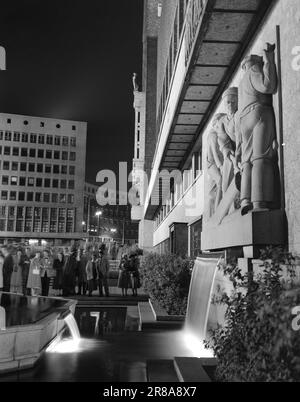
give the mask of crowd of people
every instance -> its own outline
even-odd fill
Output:
[[[66,297],[78,295],[87,295],[91,297],[95,291],[99,290],[99,296],[110,297],[109,285],[108,281],[110,269],[106,246],[103,244],[99,247],[88,247],[82,248],[75,245],[70,248],[67,247],[58,251],[47,248],[42,250],[38,249],[34,250],[29,247],[22,248],[9,245],[2,245],[0,248],[0,289],[1,291],[34,296],[49,296],[49,291],[51,288],[51,295]],[[133,253],[128,258],[126,254],[122,257],[119,269],[119,276],[118,285],[122,290],[123,296],[127,295],[127,290],[131,287],[133,295],[137,295],[137,290],[139,286],[138,261],[137,256]]]

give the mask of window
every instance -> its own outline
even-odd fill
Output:
[[[20,177],[19,180],[19,186],[25,186],[26,184],[26,178],[24,177]]]
[[[26,171],[27,169],[27,164],[25,163],[20,163],[20,170],[22,171]]]
[[[46,143],[49,145],[53,145],[53,136],[49,135],[47,135],[46,139]]]
[[[34,209],[34,216],[33,231],[36,232],[40,232],[41,230],[41,208],[37,207],[35,208]]]
[[[27,143],[28,141],[28,133],[22,133],[22,141],[23,143]]]
[[[51,197],[51,199],[52,203],[58,203],[58,195],[59,194],[53,193]]]
[[[29,170],[28,168],[29,172],[35,172],[35,164],[31,163],[29,163]]]
[[[18,169],[18,162],[12,162],[12,169],[13,171],[17,171]]]
[[[24,125],[28,125],[28,121],[26,119],[23,123]]]
[[[60,170],[60,169],[59,165],[53,165],[53,173],[55,174],[59,174]]]
[[[71,175],[75,175],[75,166],[69,166],[69,174]]]
[[[22,192],[19,192],[18,200],[21,201],[25,201],[25,192],[21,191]]]
[[[59,180],[55,179],[53,179],[52,186],[54,188],[58,188],[59,184]]]
[[[76,147],[76,137],[71,137],[70,140],[70,144],[72,147]]]
[[[49,203],[50,201],[50,194],[48,193],[44,193],[44,203]]]
[[[73,132],[74,131],[76,131],[76,126],[74,124],[72,127]]]
[[[60,194],[59,198],[59,202],[62,203],[66,203],[66,194]]]
[[[28,185],[29,187],[33,187],[34,185],[35,179],[31,177],[29,177],[28,180]]]
[[[44,127],[45,125],[44,121],[43,123],[42,121],[40,124],[40,127]]]
[[[9,156],[11,153],[11,148],[9,147],[4,147],[4,155],[5,155]]]
[[[4,161],[3,164],[3,170],[9,170],[10,168],[10,162],[6,161]]]
[[[3,140],[3,131],[0,131],[0,140]]]
[[[74,195],[70,194],[68,196],[68,202],[69,204],[73,204],[74,202]]]
[[[45,173],[49,173],[47,174],[51,173],[51,165],[47,165],[49,164],[45,165]]]
[[[11,119],[9,117],[7,120],[7,124],[11,124]]]
[[[9,176],[2,176],[2,185],[8,185],[9,183]]]
[[[62,153],[62,160],[68,160],[68,152],[64,151]]]
[[[49,232],[49,209],[47,208],[43,208],[42,211],[42,232],[47,233]]]
[[[36,187],[42,187],[43,179],[41,178],[37,178],[36,181]]]
[[[17,197],[17,195],[16,191],[11,191],[10,194],[10,201],[16,201]]]
[[[29,155],[31,158],[35,158],[36,156],[36,149],[30,149],[29,154]]]
[[[67,166],[66,165],[62,165],[61,168],[61,174],[67,174]]]
[[[8,198],[8,192],[6,191],[1,191],[1,200],[7,200]]]
[[[43,173],[43,164],[37,164],[37,172],[39,173]]]
[[[40,149],[38,151],[38,158],[44,158],[44,150]]]
[[[60,146],[61,144],[61,137],[57,136],[55,136],[54,144],[57,146]]]
[[[35,144],[37,141],[37,135],[35,134],[30,134],[30,143],[31,143]]]
[[[42,198],[42,193],[36,193],[35,196],[35,201],[37,202],[41,202]]]
[[[60,151],[54,151],[54,159],[58,160],[59,158],[60,160]]]
[[[21,148],[21,157],[27,157],[28,155],[28,149],[26,148]]]
[[[27,195],[27,201],[32,202],[33,200],[34,193],[32,192],[28,192]]]
[[[13,141],[18,142],[20,142],[20,133],[18,132],[14,132]]]
[[[46,150],[46,159],[52,159],[52,151],[50,150]]]
[[[13,149],[13,156],[19,156],[19,148],[15,147]]]
[[[25,224],[24,231],[27,232],[31,232],[32,230],[32,226],[33,212],[33,208],[31,207],[26,207]]]
[[[75,184],[74,180],[69,180],[68,188],[70,189],[74,189],[75,188]]]
[[[62,125],[58,124],[57,123],[56,128],[60,129],[62,127],[60,126]]]
[[[64,146],[68,146],[69,144],[69,138],[67,137],[63,137],[62,141],[62,145]]]
[[[66,189],[67,185],[67,181],[65,180],[61,180],[61,187],[60,185],[61,189]]]
[[[2,153],[2,146],[0,146],[0,156]]]
[[[12,135],[13,134],[9,131],[6,131],[5,134],[5,141],[11,141]]]
[[[41,144],[45,144],[45,136],[41,134],[38,136],[38,143]]]
[[[70,161],[75,161],[76,159],[76,153],[74,152],[70,152]]]
[[[44,179],[44,187],[49,188],[50,188],[51,182],[51,180],[49,179]]]
[[[11,185],[13,186],[17,186],[18,182],[18,178],[16,176],[12,176],[11,179]]]

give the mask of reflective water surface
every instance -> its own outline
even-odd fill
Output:
[[[62,307],[66,304],[65,300],[54,299],[38,297],[29,297],[1,292],[0,293],[0,306],[4,308],[6,313],[6,328],[14,326],[33,324],[42,319],[48,315],[54,310]]]

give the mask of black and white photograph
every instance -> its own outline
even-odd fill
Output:
[[[2,0],[0,17],[0,387],[33,383],[68,383],[64,392],[82,392],[82,398],[120,399],[186,398],[199,400],[204,384],[241,383],[300,383],[300,159],[300,1],[295,0]],[[59,391],[49,386],[49,395]],[[46,385],[40,397],[48,394]]]

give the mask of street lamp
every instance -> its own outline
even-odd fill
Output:
[[[97,211],[95,215],[97,218],[98,216],[98,237],[100,234],[100,218],[102,215],[102,211]]]
[[[116,233],[117,231],[117,229],[113,228],[111,229],[110,229],[112,233]]]

